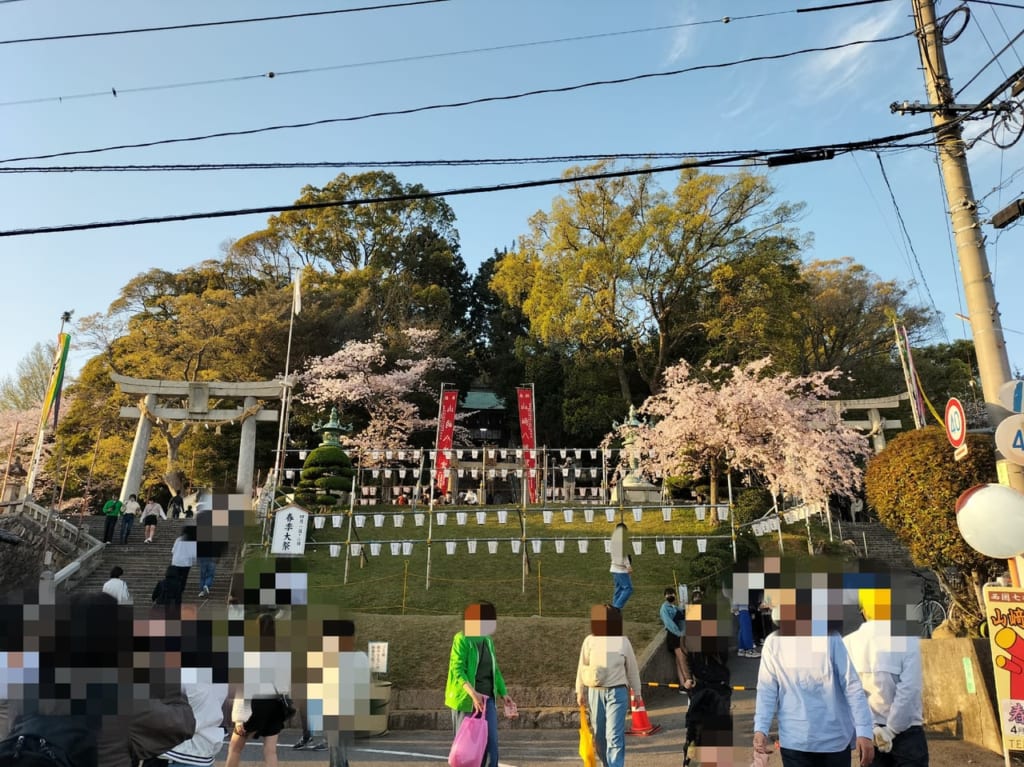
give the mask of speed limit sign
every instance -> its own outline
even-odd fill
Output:
[[[965,443],[967,432],[966,418],[962,403],[956,398],[951,398],[947,403],[945,411],[945,423],[946,433],[950,443],[955,448],[959,448]]]

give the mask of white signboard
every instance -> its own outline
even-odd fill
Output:
[[[384,674],[387,673],[388,657],[388,642],[368,642],[368,654],[371,672]]]
[[[309,513],[297,505],[289,505],[277,510],[274,516],[274,527],[271,546],[271,554],[289,556],[300,556],[304,554]]]

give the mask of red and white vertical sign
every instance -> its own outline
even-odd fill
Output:
[[[518,407],[524,462],[524,467],[526,471],[528,495],[530,503],[537,503],[536,448],[534,407],[534,391],[532,386],[517,388]]]
[[[458,401],[458,391],[453,389],[444,389],[442,393],[438,425],[435,464],[435,486],[443,493],[448,493],[449,480],[448,471],[450,464],[449,452],[453,445],[455,418]]]

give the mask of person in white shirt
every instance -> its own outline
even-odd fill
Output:
[[[122,578],[124,572],[120,566],[114,566],[111,571],[110,577],[104,584],[102,588],[102,592],[116,599],[119,605],[129,605],[133,603],[126,583]]]
[[[145,538],[143,543],[153,543],[154,537],[159,519],[167,519],[166,515],[161,505],[157,502],[155,498],[150,498],[143,510],[143,519]]]
[[[772,603],[779,605],[779,630],[767,636],[762,648],[757,685],[753,746],[756,755],[771,751],[768,735],[772,721],[777,716],[782,767],[850,767],[850,749],[856,749],[861,767],[867,767],[874,759],[873,724],[860,679],[847,653],[841,635],[830,630],[830,602],[832,589],[810,588],[780,588],[772,596]]]
[[[588,705],[597,754],[605,767],[623,767],[625,763],[625,721],[630,709],[629,690],[633,690],[637,707],[642,705],[639,667],[629,639],[623,635],[622,611],[609,605],[594,605],[591,609],[591,633],[582,641],[575,683],[577,703],[581,706]]]
[[[922,687],[923,683],[920,642],[918,637],[893,634],[892,591],[888,588],[861,588],[858,593],[864,623],[844,639],[851,660],[859,673],[874,723],[874,738],[878,751],[876,763],[885,767],[929,767],[928,749],[923,726]]]
[[[176,597],[173,601],[180,604],[190,570],[197,560],[197,530],[195,525],[187,525],[182,530],[181,534],[176,540],[172,548],[171,564],[170,568],[176,577]]]
[[[133,525],[141,516],[142,510],[137,500],[137,496],[133,493],[124,505],[122,510],[121,525],[121,533],[120,537],[122,545],[126,545]]]

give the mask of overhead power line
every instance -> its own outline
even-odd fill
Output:
[[[144,27],[107,31],[79,33],[0,40],[0,45],[12,45],[16,44],[118,36],[154,32],[194,29],[274,21],[327,16],[359,12],[426,5],[448,2],[450,0],[407,0],[407,1],[360,7],[269,16],[162,26]]]
[[[3,164],[15,162],[42,160],[107,152],[193,142],[336,124],[357,122],[382,117],[406,115],[516,100],[542,95],[559,94],[594,88],[676,76],[695,72],[728,68],[745,64],[779,60],[812,53],[828,52],[868,44],[893,42],[914,35],[912,31],[890,36],[765,55],[718,63],[697,65],[680,69],[593,81],[569,85],[537,89],[523,92],[392,110],[385,110],[352,116],[330,118],[231,131],[225,131],[200,135],[131,143],[95,148],[7,158],[0,160]]]
[[[8,237],[113,228],[194,220],[223,218],[262,214],[386,203],[472,195],[568,184],[582,181],[655,174],[693,168],[721,166],[747,161],[776,159],[783,155],[806,156],[817,155],[829,159],[839,153],[884,147],[913,138],[934,134],[937,128],[929,127],[920,130],[860,141],[788,149],[780,152],[754,151],[723,157],[677,163],[671,165],[576,174],[572,176],[482,186],[458,188],[435,192],[427,191],[371,198],[334,200],[146,217],[126,220],[73,224],[0,231],[0,237]]]

